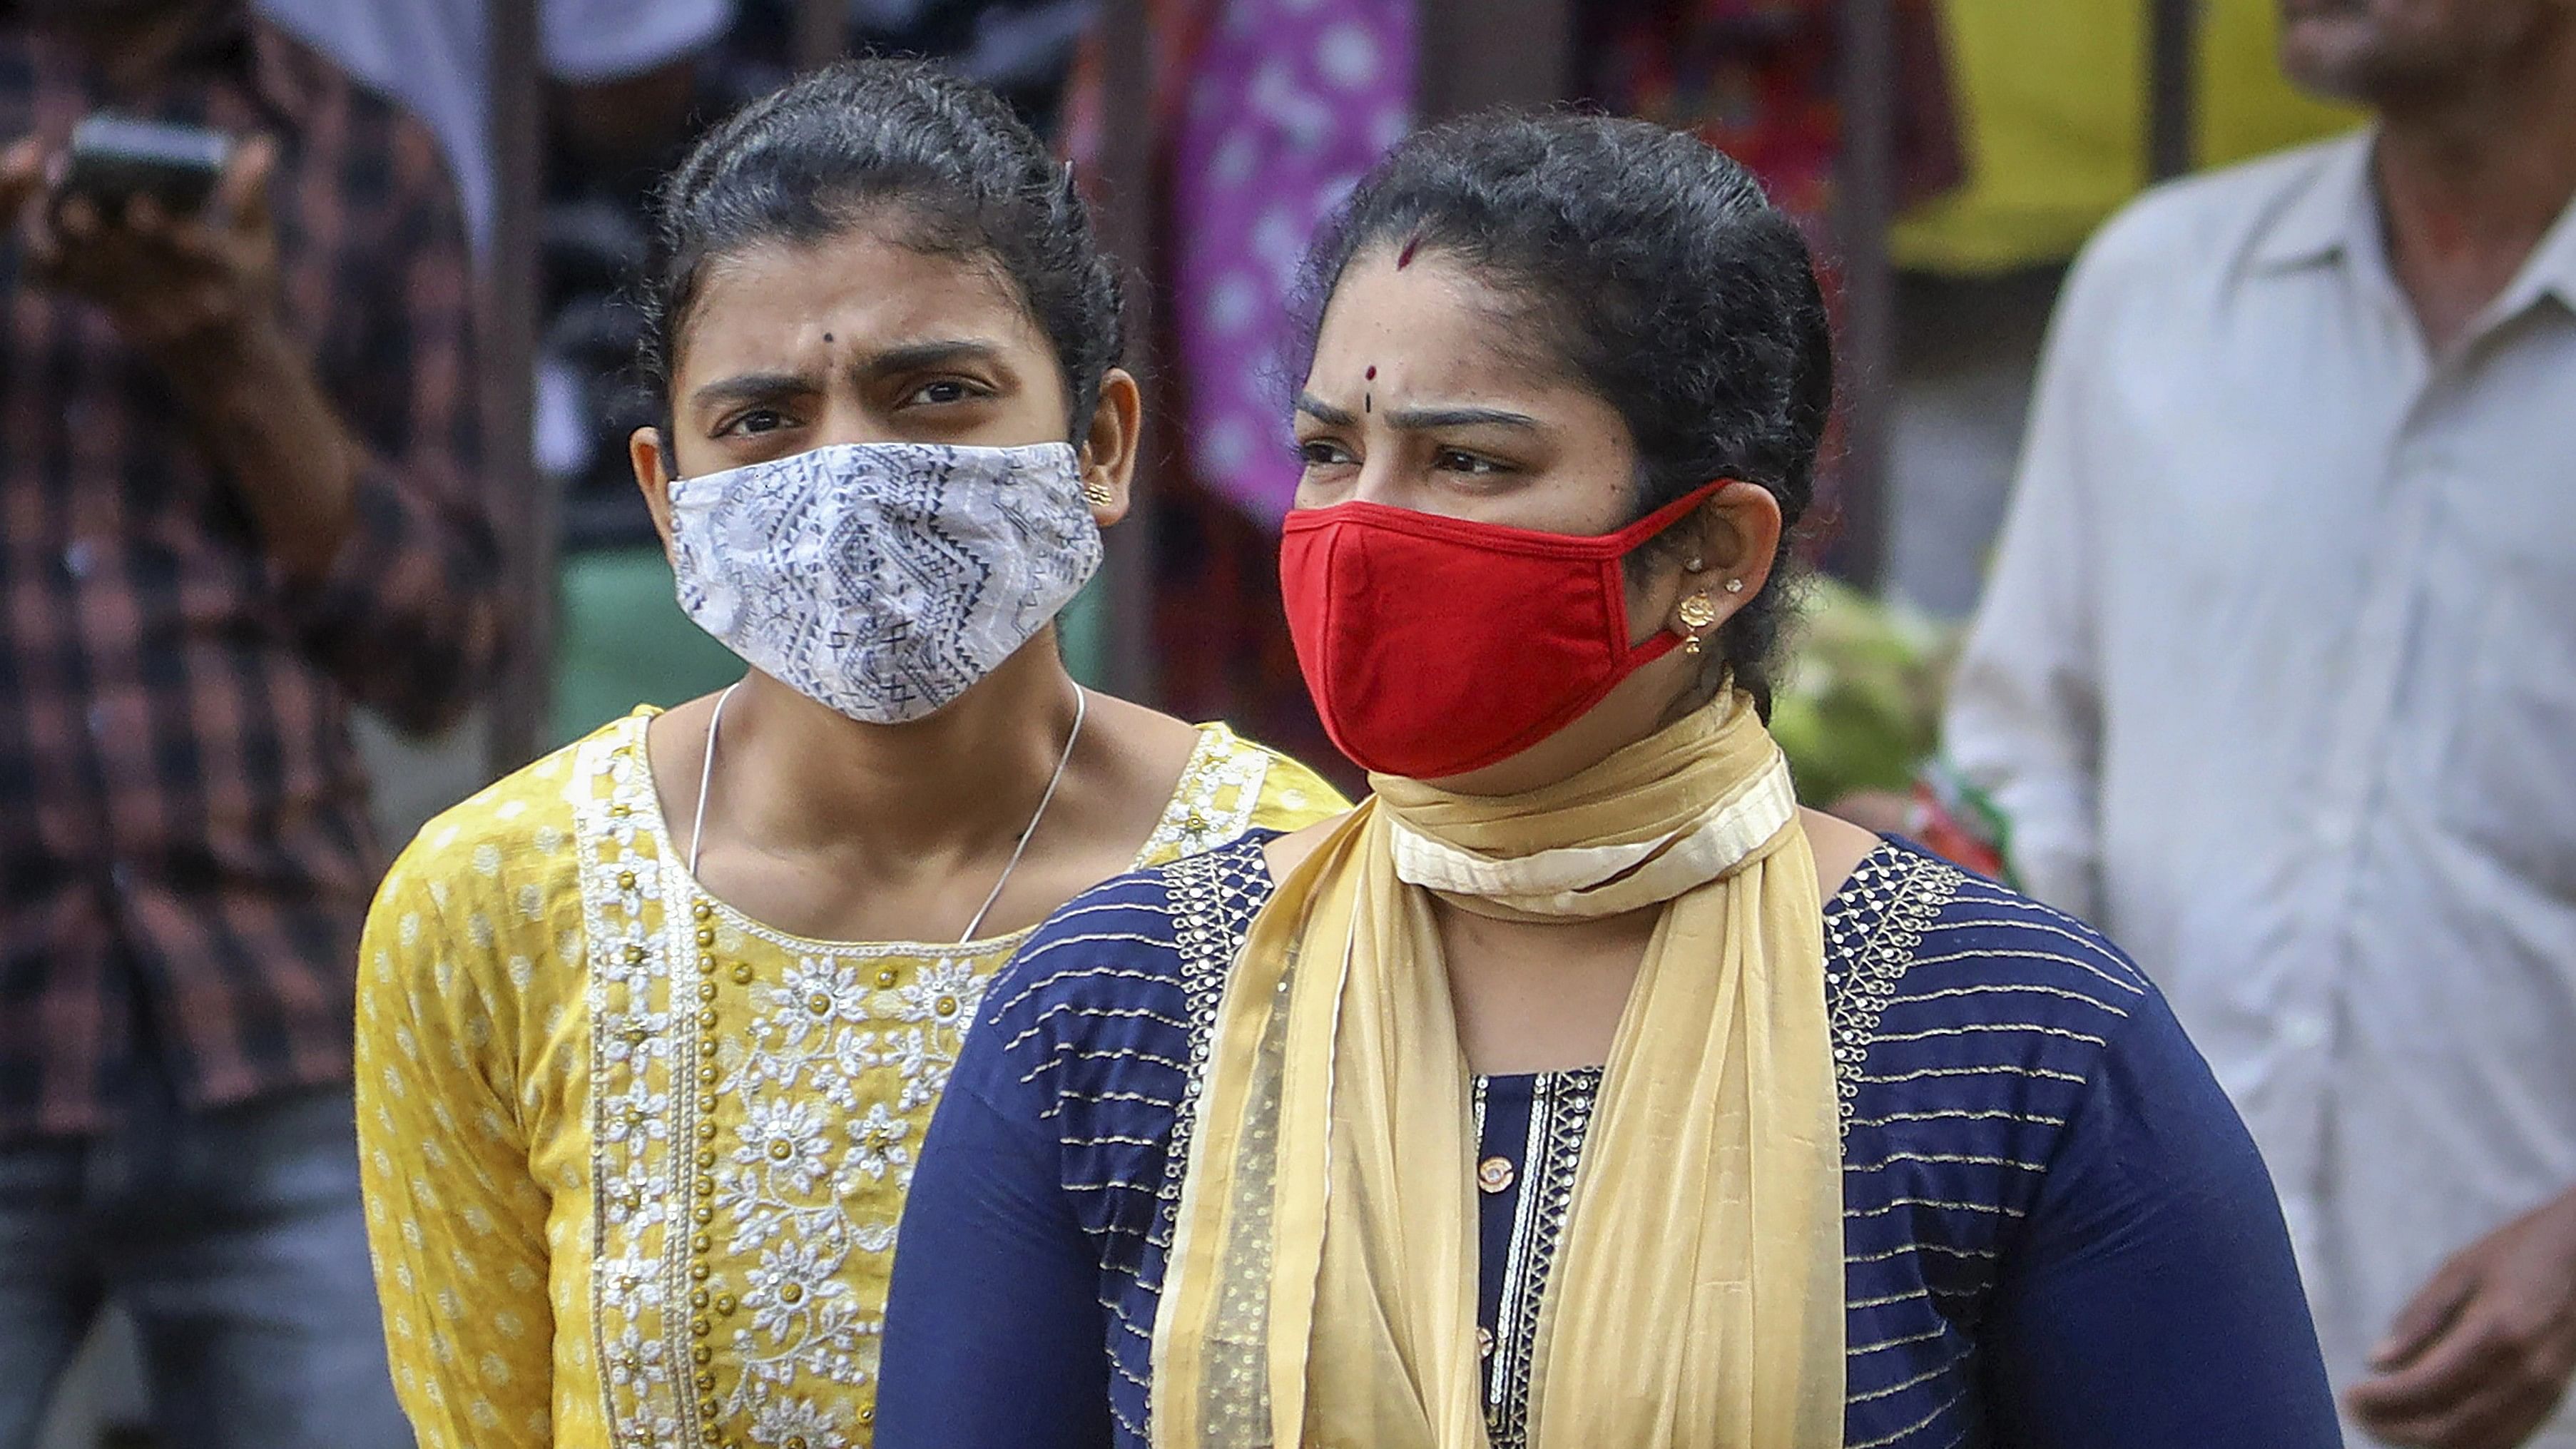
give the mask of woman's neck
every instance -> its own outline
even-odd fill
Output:
[[[709,828],[747,842],[766,855],[822,854],[863,841],[872,855],[900,857],[966,852],[1017,838],[1064,750],[1075,716],[1078,689],[1058,658],[1050,634],[1035,641],[958,699],[925,719],[895,726],[857,722],[759,673],[749,675],[725,709],[716,757]],[[664,779],[665,795],[696,797],[694,775],[683,792]],[[704,748],[689,752],[702,768]]]

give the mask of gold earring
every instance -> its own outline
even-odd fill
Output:
[[[1082,493],[1087,502],[1096,507],[1107,507],[1115,502],[1115,493],[1106,483],[1095,481],[1087,481],[1081,485]]]
[[[1681,602],[1677,610],[1677,617],[1690,632],[1683,647],[1686,654],[1697,655],[1703,650],[1700,634],[1717,620],[1718,614],[1715,604],[1706,593],[1695,593]]]
[[[1741,593],[1745,587],[1745,581],[1740,578],[1730,578],[1725,585],[1726,590],[1731,594]]]

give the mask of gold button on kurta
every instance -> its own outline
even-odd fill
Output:
[[[913,1156],[988,982],[1026,933],[956,946],[817,941],[772,930],[697,891],[666,834],[642,747],[646,717],[639,712],[511,777],[433,822],[394,867],[371,914],[362,954],[358,1029],[360,1121],[370,1223],[397,1384],[424,1449],[708,1443],[767,1449],[870,1443],[885,1289]],[[1343,808],[1333,789],[1295,764],[1209,725],[1139,864],[1158,864],[1259,827],[1292,829]]]

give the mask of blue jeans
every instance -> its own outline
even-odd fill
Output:
[[[415,1442],[393,1396],[366,1244],[350,1095],[345,1088],[300,1092],[206,1114],[184,1113],[158,1084],[140,1092],[126,1121],[100,1137],[0,1143],[0,1449],[26,1449],[33,1441],[51,1390],[105,1302],[113,1297],[133,1315],[143,1347],[156,1433],[164,1449],[407,1449]]]

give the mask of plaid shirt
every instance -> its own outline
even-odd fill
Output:
[[[207,23],[180,68],[149,94],[113,96],[81,51],[14,21],[0,21],[0,139],[38,132],[58,146],[81,115],[102,106],[276,138],[282,151],[271,196],[282,255],[282,317],[367,457],[359,467],[354,531],[320,581],[291,585],[271,564],[238,496],[260,480],[222,475],[196,444],[172,392],[96,306],[30,285],[14,241],[0,256],[0,690],[0,1136],[89,1133],[110,1121],[121,1085],[150,1052],[189,1102],[205,1107],[347,1078],[356,938],[382,863],[347,725],[353,700],[421,729],[454,719],[500,652],[498,545],[477,469],[468,255],[453,188],[427,131],[280,33],[234,9]]]

